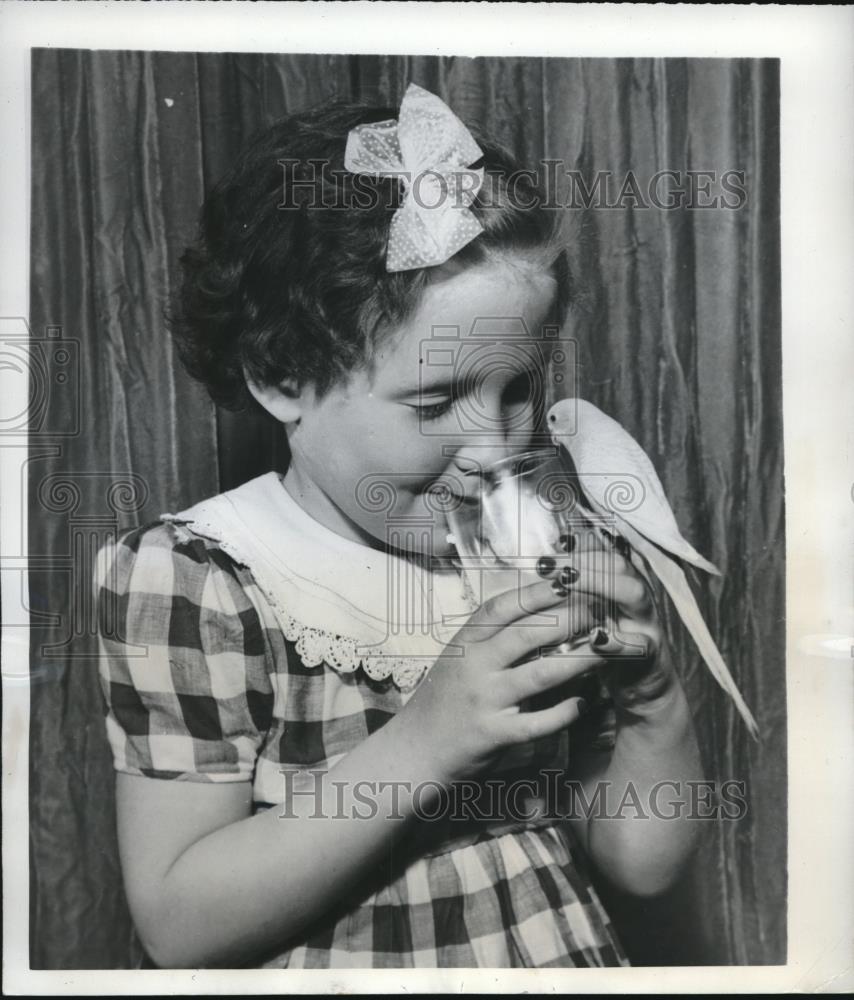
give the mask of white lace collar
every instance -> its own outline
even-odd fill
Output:
[[[360,667],[375,681],[390,677],[403,691],[413,687],[472,610],[458,574],[452,570],[432,572],[412,562],[341,537],[312,519],[289,495],[277,473],[270,472],[242,486],[202,502],[178,514],[164,514],[161,519],[188,527],[193,533],[216,541],[235,561],[249,568],[271,605],[288,640],[293,641],[304,664],[310,668],[325,662],[339,672],[350,673]]]

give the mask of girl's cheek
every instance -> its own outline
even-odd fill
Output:
[[[448,464],[448,457],[443,452],[443,445],[447,443],[442,437],[428,435],[417,428],[407,433],[400,433],[399,438],[392,437],[382,453],[387,469],[390,465],[403,474],[411,474],[415,481],[431,475],[435,476],[440,474]]]

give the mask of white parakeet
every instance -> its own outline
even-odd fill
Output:
[[[705,559],[683,538],[654,467],[642,448],[622,426],[589,402],[578,399],[565,399],[554,404],[548,412],[548,427],[554,444],[564,448],[570,455],[586,498],[593,509],[591,520],[602,528],[615,527],[634,550],[643,557],[662,582],[715,679],[732,698],[754,739],[758,739],[758,725],[742,697],[704,621],[683,569],[667,552],[714,575],[721,575],[716,567]],[[609,500],[613,490],[629,501],[618,505],[617,511]]]

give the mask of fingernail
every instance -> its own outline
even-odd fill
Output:
[[[600,627],[597,627],[591,631],[591,646],[594,648],[600,648],[606,646],[609,640],[609,636],[606,630]]]
[[[568,592],[562,585],[559,580],[554,580],[551,584],[551,588],[556,595],[560,597],[568,596]]]
[[[576,535],[569,533],[564,533],[559,536],[559,543],[564,552],[569,553],[575,549],[577,542]]]
[[[581,716],[585,715],[589,713],[590,709],[589,705],[585,699],[579,698],[576,703],[577,707],[578,715]]]
[[[558,576],[558,580],[562,586],[569,587],[577,581],[579,577],[579,571],[574,567],[563,567]]]
[[[539,576],[544,577],[548,577],[554,570],[556,566],[556,562],[555,559],[549,556],[543,556],[538,561],[536,565],[536,571]]]

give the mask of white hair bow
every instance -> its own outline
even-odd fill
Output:
[[[404,182],[404,201],[392,218],[386,258],[386,270],[394,272],[442,264],[482,232],[483,228],[469,209],[483,182],[483,169],[465,169],[484,154],[465,126],[441,99],[411,82],[402,101],[398,119],[360,125],[350,131],[345,152],[345,166],[348,171],[377,177],[396,176]]]

